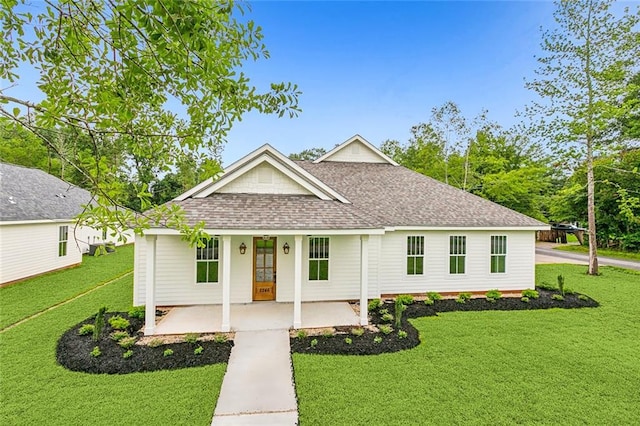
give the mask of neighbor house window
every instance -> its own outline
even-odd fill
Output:
[[[507,241],[507,236],[491,236],[491,273],[505,273],[506,267]]]
[[[407,236],[407,275],[423,275],[424,257],[424,236]]]
[[[196,257],[197,283],[214,283],[218,282],[219,256],[219,241],[217,237],[213,237],[209,239],[201,239],[202,247],[198,246],[196,249]]]
[[[66,256],[67,254],[68,232],[68,226],[60,226],[59,229],[59,238],[58,253],[59,257]]]
[[[450,274],[464,274],[465,272],[466,242],[466,236],[450,236]]]
[[[102,230],[102,240],[105,241],[106,241],[107,237],[107,230],[108,229],[104,228]]]
[[[309,237],[309,280],[318,281],[324,281],[328,280],[329,274],[329,237]]]

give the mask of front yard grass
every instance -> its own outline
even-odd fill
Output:
[[[96,312],[100,306],[107,305],[111,311],[127,311],[131,304],[132,276],[127,276],[93,292],[6,331],[0,333],[0,364],[2,368],[0,416],[0,425],[56,425],[171,424],[210,425],[225,370],[226,364],[176,370],[122,375],[101,375],[72,372],[56,364],[56,342],[67,329]]]
[[[640,403],[637,398],[640,387],[640,328],[640,273],[603,266],[601,276],[589,277],[584,274],[584,266],[568,265],[539,265],[537,269],[537,282],[555,283],[558,274],[564,274],[567,287],[589,295],[601,303],[600,308],[567,310],[456,312],[411,321],[420,331],[422,343],[412,350],[375,356],[341,356],[293,354],[296,387],[301,425],[436,424],[640,424]]]
[[[610,249],[602,248],[598,248],[597,251],[599,256],[607,257],[640,261],[640,252],[632,252]],[[588,254],[588,246],[576,245],[560,245],[554,248],[557,250],[573,252]]]
[[[0,288],[0,330],[23,319],[46,309],[58,303],[63,302],[128,272],[133,270],[133,255],[134,245],[129,245],[117,247],[116,252],[101,257],[84,256],[81,266],[73,268],[49,273],[7,286]]]

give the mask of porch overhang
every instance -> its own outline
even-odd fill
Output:
[[[245,235],[249,236],[262,235],[383,235],[386,229],[380,228],[354,229],[221,229],[205,228],[204,231],[211,235]],[[182,234],[178,230],[167,228],[151,228],[144,231],[144,235],[173,235],[177,236]]]

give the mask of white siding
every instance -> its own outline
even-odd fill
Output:
[[[54,223],[13,225],[0,225],[0,283],[5,283],[81,263],[82,255],[78,246],[73,239],[73,222],[58,222]],[[67,256],[58,256],[59,226],[68,226]]]
[[[486,291],[491,289],[510,290],[520,290],[534,287],[535,261],[535,233],[531,231],[496,231],[461,231],[435,231],[417,232],[393,232],[385,234],[382,238],[382,258],[384,262],[380,261],[380,290],[382,294],[419,293],[430,291],[447,292],[474,291]],[[406,237],[410,235],[425,235],[425,252],[424,275],[406,275]],[[449,239],[450,235],[463,235],[467,237],[466,248],[466,274],[449,274]],[[507,235],[506,274],[491,274],[490,269],[490,235]]]
[[[89,252],[89,245],[94,243],[113,242],[118,246],[133,242],[134,238],[134,234],[132,230],[128,230],[123,232],[126,237],[127,241],[118,241],[118,237],[112,237],[113,229],[107,229],[107,238],[103,239],[102,230],[98,230],[87,226],[80,226],[70,230],[70,234],[72,234],[81,250],[84,253]]]
[[[359,141],[354,141],[323,160],[324,161],[347,162],[374,163],[387,163],[387,161],[382,158],[368,147]]]
[[[271,165],[265,162],[253,168],[221,188],[215,191],[219,193],[257,193],[280,194],[298,194],[309,195],[311,193],[299,184]]]

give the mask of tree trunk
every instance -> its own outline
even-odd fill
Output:
[[[595,207],[594,192],[595,194],[595,183],[593,167],[593,155],[591,142],[589,139],[587,142],[587,203],[588,225],[589,247],[589,260],[588,275],[598,275],[597,245],[596,234]]]

